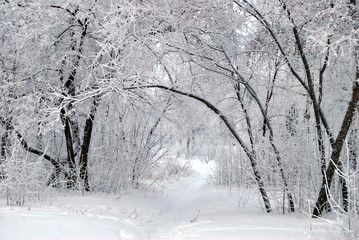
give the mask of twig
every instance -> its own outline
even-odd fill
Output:
[[[200,210],[198,210],[197,214],[194,219],[193,218],[190,222],[192,223],[196,221],[197,220],[200,213]]]
[[[134,215],[133,219],[136,219],[138,215],[137,212],[137,206],[129,215],[129,216],[127,217],[132,218],[132,215]]]

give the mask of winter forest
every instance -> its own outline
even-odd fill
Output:
[[[290,239],[359,239],[359,3],[354,0],[68,0],[0,0],[0,226],[0,239]],[[63,223],[60,233],[46,234],[44,218],[55,224]],[[62,236],[66,221],[78,226],[87,234],[74,231]],[[118,231],[110,236],[98,227]],[[249,218],[254,222],[245,230]]]

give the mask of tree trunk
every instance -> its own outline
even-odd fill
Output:
[[[343,175],[344,172],[342,171],[344,170],[343,167],[342,161],[339,161],[338,164],[338,168],[340,172],[339,177],[339,182],[341,186],[342,196],[342,202],[343,210],[346,212],[348,212],[349,202],[349,193],[347,183],[345,178]]]
[[[88,177],[88,157],[91,140],[91,138],[93,127],[94,119],[98,104],[98,97],[94,97],[93,104],[91,108],[90,113],[86,120],[85,125],[83,138],[79,165],[80,165],[79,175],[81,183],[85,191],[90,191],[90,189]]]
[[[1,118],[2,124],[4,128],[5,132],[2,134],[1,139],[1,145],[0,160],[5,159],[7,154],[8,148],[10,144],[9,133],[10,130],[11,132],[11,119],[7,118]]]
[[[263,193],[264,187],[264,185],[258,170],[256,161],[257,155],[254,149],[254,141],[251,124],[251,120],[250,120],[248,112],[245,106],[244,105],[243,99],[239,91],[240,91],[240,85],[238,82],[234,87],[236,91],[236,95],[238,100],[239,100],[241,107],[245,116],[247,127],[247,131],[249,138],[251,146],[251,155],[250,160],[253,171],[259,187],[259,189],[261,193],[264,198],[268,199],[267,195],[265,191]],[[265,204],[267,204],[267,201],[264,201]],[[266,208],[270,207],[271,206],[266,206]]]
[[[67,154],[67,163],[69,168],[67,182],[67,188],[71,189],[75,187],[76,181],[76,169],[75,156],[73,148],[73,142],[72,135],[71,131],[70,120],[68,116],[65,116],[65,111],[66,110],[62,109],[60,115],[64,129],[65,138]]]
[[[355,40],[353,48],[353,55],[355,71],[355,79],[353,83],[353,90],[351,99],[347,108],[347,110],[343,120],[342,125],[337,138],[332,147],[332,151],[331,160],[328,167],[326,171],[326,179],[322,183],[318,198],[312,215],[314,217],[319,217],[322,215],[325,204],[328,200],[327,192],[330,188],[332,182],[336,167],[341,165],[339,158],[342,148],[355,114],[359,100],[359,37],[358,31],[359,27],[359,21],[358,23],[359,12],[356,8],[357,4],[356,0],[350,0],[350,3],[348,5],[352,20],[353,20],[353,31],[355,32],[354,37]],[[343,202],[343,206],[344,210],[348,208],[348,191],[346,183],[342,185]],[[344,182],[346,180],[343,178]]]
[[[328,201],[327,191],[329,191],[333,178],[336,169],[339,163],[339,159],[342,148],[343,145],[353,119],[356,109],[356,107],[359,101],[359,72],[357,72],[356,80],[354,83],[352,95],[351,100],[349,103],[347,110],[342,123],[340,131],[336,140],[333,146],[331,157],[331,160],[328,167],[326,171],[326,179],[322,181],[321,187],[318,198],[315,205],[312,216],[315,217],[320,217],[322,214],[325,206]]]
[[[67,181],[67,187],[71,188],[75,187],[76,183],[76,169],[74,145],[76,150],[79,150],[78,126],[76,122],[72,121],[70,114],[73,109],[72,100],[71,98],[70,101],[61,109],[60,116],[62,123],[64,127],[64,131],[66,144],[67,156],[67,162],[69,169]],[[81,59],[83,50],[84,39],[87,33],[87,29],[88,23],[86,18],[84,23],[78,20],[78,21],[82,27],[82,30],[79,42],[77,48],[77,41],[73,40],[71,44],[71,50],[76,53],[76,54],[72,60],[72,67],[71,71],[64,84],[64,93],[63,91],[64,98],[69,97],[75,97],[76,95],[75,79]],[[62,74],[59,81],[64,82],[64,76]],[[74,33],[71,29],[70,36],[74,37]]]
[[[349,154],[348,152],[349,158],[349,166],[352,171],[356,171],[358,163],[359,145],[359,136],[358,138],[359,132],[359,115],[358,113],[356,117],[356,121],[355,125],[352,126],[352,129],[349,134],[348,141],[348,148]]]
[[[0,157],[0,165],[5,162],[5,160],[7,157],[11,143],[10,142],[10,136],[9,132],[11,131],[10,124],[11,124],[11,120],[7,118],[6,120],[5,118],[3,124],[5,132],[1,135]],[[6,178],[6,176],[3,168],[0,168],[0,180],[2,180]]]

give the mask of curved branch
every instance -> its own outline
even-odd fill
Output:
[[[268,213],[272,211],[269,199],[264,188],[264,184],[259,171],[257,164],[257,159],[253,155],[251,151],[246,145],[227,118],[217,107],[205,99],[196,95],[162,85],[147,85],[143,86],[140,86],[123,88],[126,90],[129,90],[145,88],[156,88],[161,89],[175,93],[186,97],[191,98],[204,104],[208,108],[212,111],[219,116],[222,121],[243,149],[245,153],[249,159],[254,173],[254,175],[264,202],[266,210]]]
[[[251,151],[250,151],[236,131],[227,118],[218,108],[211,103],[205,99],[196,95],[179,90],[169,87],[162,85],[144,85],[146,86],[127,87],[123,89],[128,90],[129,90],[145,88],[157,88],[166,90],[174,93],[194,99],[202,103],[221,118],[221,119],[225,124],[235,138],[240,144],[243,148],[247,156],[251,156]]]

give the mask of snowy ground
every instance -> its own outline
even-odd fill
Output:
[[[116,196],[100,196],[96,195],[84,196],[73,193],[58,193],[56,198],[41,203],[41,205],[29,207],[11,207],[5,206],[5,199],[0,201],[0,240],[46,240],[53,239],[60,240],[81,239],[92,240],[131,239],[136,240],[145,239],[162,240],[228,240],[232,239],[251,240],[304,240],[345,239],[341,235],[339,225],[335,222],[309,218],[302,214],[282,215],[278,213],[267,214],[260,207],[260,202],[256,192],[237,193],[230,196],[228,189],[220,188],[207,183],[212,166],[193,159],[192,164],[193,171],[190,175],[163,185],[161,190],[130,193],[120,197]]]

